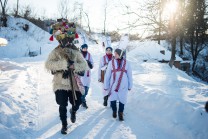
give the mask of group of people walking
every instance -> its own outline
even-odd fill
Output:
[[[53,74],[53,90],[55,93],[56,102],[59,106],[59,111],[60,119],[62,123],[61,134],[67,134],[67,111],[68,101],[72,106],[70,110],[69,109],[71,115],[70,119],[73,124],[76,120],[76,113],[80,106],[81,105],[87,109],[86,97],[88,93],[90,85],[91,79],[91,69],[93,69],[94,65],[92,56],[88,50],[88,44],[83,44],[78,49],[76,46],[77,41],[74,41],[78,35],[76,32],[76,28],[75,24],[62,19],[62,20],[52,26],[52,30],[50,31],[57,40],[58,40],[59,44],[49,55],[47,60],[45,64],[46,69]],[[103,45],[105,45],[105,50],[106,54],[101,57],[98,72],[98,81],[102,83],[103,103],[104,107],[108,105],[108,101],[110,101],[110,105],[112,109],[112,117],[116,118],[118,113],[119,120],[122,121],[124,120],[123,115],[124,107],[127,101],[127,93],[132,87],[132,72],[130,64],[124,57],[125,53],[124,49],[116,48],[113,56],[113,49],[110,44],[110,37],[107,37]],[[118,111],[117,108],[117,100],[118,102]]]

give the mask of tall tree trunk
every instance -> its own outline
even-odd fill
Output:
[[[183,41],[184,37],[181,33],[180,38],[180,56],[184,55],[183,54]]]
[[[15,15],[16,18],[18,16],[19,6],[19,0],[17,0],[17,5]]]
[[[4,2],[1,0],[0,1],[0,2],[2,9],[2,15],[3,17],[6,16],[6,7],[8,0],[5,0]]]
[[[3,8],[2,11],[2,16],[6,16],[5,8]]]
[[[169,62],[169,66],[172,68],[173,65],[175,60],[176,46],[176,32],[177,34],[176,28],[175,21],[176,23],[175,19],[176,21],[175,16],[177,15],[174,14],[172,16],[171,14],[170,23],[171,39],[172,37],[171,42],[172,49],[171,52],[171,57]]]
[[[196,65],[196,60],[197,59],[193,58],[192,71],[193,73]]]
[[[159,30],[158,43],[160,46],[161,34],[161,29],[162,19],[161,14],[162,16],[162,7],[161,0],[159,2]]]
[[[2,19],[3,23],[3,27],[7,27],[7,17],[5,15]]]
[[[88,23],[87,23],[89,34],[91,34],[90,22],[88,14],[85,12],[83,13],[86,15]]]
[[[106,1],[106,2],[104,14],[104,32],[103,32],[105,36],[106,32],[106,20],[107,12],[106,14],[107,10],[107,0]]]
[[[194,71],[195,65],[195,60],[194,47],[194,32],[193,30],[190,37],[191,51],[193,61],[192,70],[193,71]]]
[[[193,62],[192,69],[193,73],[196,65],[196,61],[199,53],[198,47],[199,49],[199,30],[197,27],[196,32],[196,36],[195,49],[193,44],[193,50],[192,48],[193,52],[192,54],[193,56]]]
[[[172,48],[171,53],[171,58],[169,62],[169,67],[170,65],[171,69],[174,64],[175,59],[176,47],[176,38],[175,34],[172,38],[171,43]]]
[[[179,35],[180,39],[180,56],[184,55],[183,54],[183,49],[184,41],[183,43],[184,39],[184,23],[182,19],[183,19],[185,12],[184,13],[185,9],[185,0],[181,0],[179,1],[179,5],[180,13],[179,11],[180,16],[179,14],[180,20],[180,37]]]

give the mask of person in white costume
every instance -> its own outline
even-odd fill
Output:
[[[127,101],[127,94],[132,88],[133,81],[132,80],[132,70],[130,64],[127,60],[123,58],[124,54],[124,50],[120,49],[122,48],[117,48],[114,53],[114,55],[115,59],[112,59],[109,63],[106,72],[104,80],[104,90],[109,90],[109,101],[111,102],[111,106],[113,113],[113,118],[116,118],[117,116],[117,101],[119,101],[119,107],[118,112],[119,120],[122,121],[124,120],[123,115],[124,107]]]
[[[100,58],[100,62],[98,70],[98,81],[102,83],[102,87],[103,87],[104,79],[104,75],[106,71],[108,63],[110,62],[108,61],[111,61],[113,57],[112,50],[113,52],[113,48],[111,46],[111,40],[110,36],[106,37],[103,37],[103,45],[105,46],[105,50],[106,54]],[[103,93],[104,99],[103,105],[106,106],[107,106],[108,98],[108,91],[106,91],[105,92],[104,87],[102,93]]]
[[[92,56],[88,51],[88,46],[87,44],[83,44],[80,49],[81,49],[81,52],[84,58],[87,62],[90,69],[90,70],[85,71],[84,76],[81,76],[81,81],[85,89],[85,93],[86,94],[82,95],[82,106],[86,108],[88,108],[87,104],[86,103],[86,99],[85,99],[88,93],[89,87],[90,87],[91,77],[91,70],[93,67],[93,61]]]

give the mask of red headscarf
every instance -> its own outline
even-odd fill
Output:
[[[108,57],[108,60],[111,60],[113,55],[111,54],[107,54],[106,52],[106,56]]]

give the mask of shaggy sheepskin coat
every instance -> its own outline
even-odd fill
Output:
[[[53,90],[54,92],[58,90],[72,90],[71,83],[69,77],[65,79],[63,77],[63,72],[68,70],[69,63],[68,60],[69,59],[75,63],[73,63],[74,67],[74,74],[85,71],[89,69],[86,61],[83,57],[81,53],[77,50],[76,50],[69,48],[62,48],[59,46],[58,46],[50,53],[46,62],[45,61],[45,66],[47,70],[53,73],[54,73],[53,82]],[[72,80],[75,91],[80,91],[74,76],[72,76]]]

